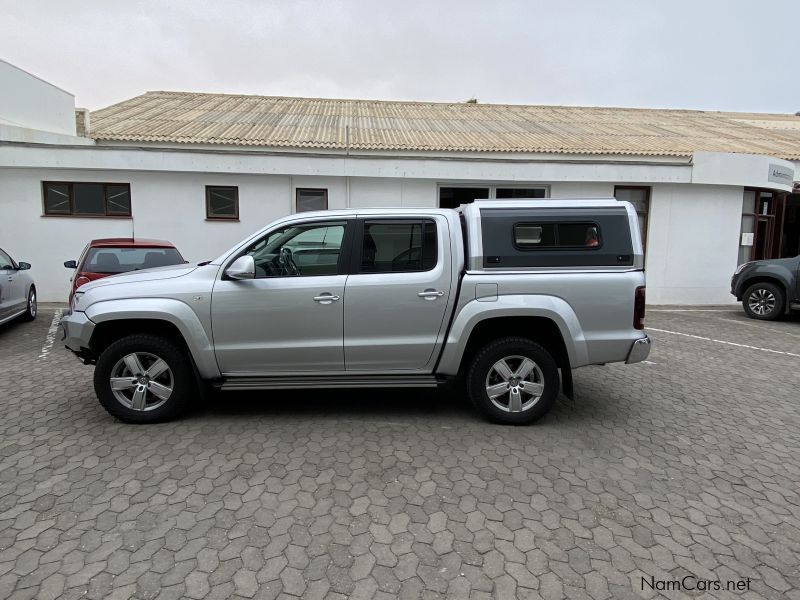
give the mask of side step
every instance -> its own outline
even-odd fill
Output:
[[[796,302],[794,303],[790,303],[790,308],[793,310],[800,310],[800,302]]]
[[[386,375],[364,376],[366,375],[318,376],[308,376],[284,377],[228,377],[217,387],[223,391],[235,391],[281,389],[336,388],[374,388],[383,387],[426,388],[437,387],[441,382],[434,375],[412,375],[408,376]]]

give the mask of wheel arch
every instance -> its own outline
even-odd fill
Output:
[[[220,376],[213,349],[212,343],[199,319],[192,309],[182,302],[175,300],[144,301],[137,299],[131,303],[124,300],[95,303],[86,309],[86,316],[95,323],[89,344],[93,354],[98,355],[115,340],[134,333],[151,333],[173,340],[186,350],[199,376],[204,379],[214,379]]]
[[[768,274],[757,274],[742,282],[740,289],[740,295],[737,299],[740,301],[744,301],[747,290],[754,285],[761,283],[768,283],[776,285],[780,288],[784,295],[784,314],[789,310],[790,290],[788,282],[778,275]]]
[[[468,367],[469,360],[480,348],[494,340],[506,337],[522,337],[535,342],[540,345],[551,354],[561,371],[571,369],[570,357],[560,329],[556,323],[550,318],[541,316],[507,316],[487,318],[477,323],[470,333],[459,363],[459,375]]]
[[[525,337],[540,344],[551,352],[563,374],[569,374],[571,369],[588,363],[588,353],[582,329],[575,313],[563,299],[547,296],[528,296],[505,296],[493,303],[473,301],[462,307],[455,319],[448,336],[437,370],[444,375],[463,375],[464,366],[476,349],[492,339],[509,336]]]
[[[188,350],[188,346],[183,336],[177,326],[167,320],[152,318],[140,318],[136,319],[113,319],[100,322],[94,328],[90,342],[90,350],[98,356],[114,342],[126,336],[137,334],[150,334],[166,338],[176,343],[184,349]]]

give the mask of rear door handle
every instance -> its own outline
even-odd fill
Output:
[[[340,300],[340,296],[328,293],[324,293],[320,295],[313,297],[313,300],[321,304],[330,304],[333,302]]]
[[[433,300],[444,295],[444,291],[439,291],[432,289],[427,289],[421,292],[418,292],[417,296],[429,300]]]

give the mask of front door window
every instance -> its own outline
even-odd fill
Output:
[[[333,275],[337,274],[345,226],[345,222],[322,222],[324,223],[291,225],[271,233],[249,247],[245,253],[253,256],[256,268],[256,278]]]

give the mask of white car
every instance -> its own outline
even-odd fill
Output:
[[[28,271],[31,267],[30,263],[14,261],[7,253],[0,249],[0,325],[17,318],[26,321],[31,321],[35,319],[37,312],[36,287]]]

